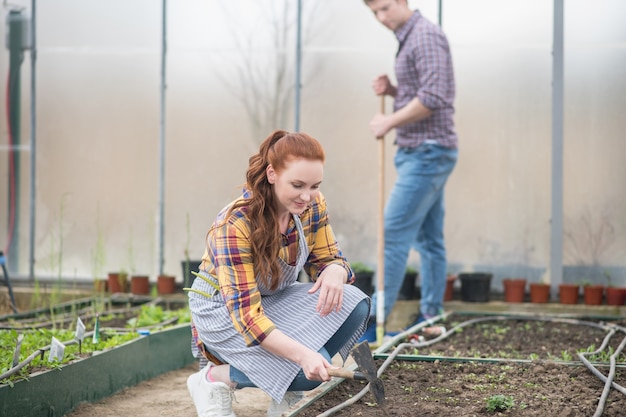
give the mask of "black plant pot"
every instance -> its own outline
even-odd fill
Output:
[[[417,273],[412,272],[405,273],[403,284],[400,291],[398,298],[400,300],[412,300],[417,299],[416,283]]]
[[[355,280],[354,285],[367,295],[371,297],[373,295],[374,291],[373,279],[374,273],[372,272],[355,272]]]
[[[199,267],[203,260],[182,260],[181,263],[183,275],[183,288],[189,287],[193,284],[195,277],[191,272],[199,272]]]
[[[459,273],[459,279],[461,283],[461,300],[467,302],[488,302],[490,294],[490,286],[493,274],[489,273],[476,272],[476,273]]]

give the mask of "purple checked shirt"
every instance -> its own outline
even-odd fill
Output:
[[[396,144],[400,147],[415,147],[427,140],[435,140],[439,144],[448,148],[457,148],[457,138],[453,121],[454,109],[455,85],[451,55],[447,38],[440,27],[425,18],[416,10],[407,23],[397,30],[395,34],[399,42],[399,48],[396,58],[395,69],[398,87],[394,103],[394,111],[404,107],[417,96],[423,105],[433,112],[431,116],[418,122],[407,124],[396,129]]]

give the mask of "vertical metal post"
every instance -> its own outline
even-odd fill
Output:
[[[562,261],[563,255],[563,127],[564,113],[563,109],[564,103],[564,0],[554,0],[553,47],[552,99],[552,181],[551,230],[550,280],[554,292],[562,281],[563,269]]]
[[[8,88],[9,106],[7,110],[8,114],[8,131],[10,139],[9,160],[10,172],[9,177],[8,200],[9,225],[8,223],[9,237],[7,248],[8,268],[11,273],[17,271],[19,263],[20,210],[21,194],[21,149],[20,145],[21,139],[21,65],[23,58],[23,28],[24,22],[22,10],[10,10],[7,19],[7,25],[9,32],[9,79]]]
[[[438,5],[438,23],[441,28],[442,26],[442,20],[443,16],[442,11],[442,4],[443,0],[439,0]]]
[[[160,105],[160,161],[159,168],[160,172],[159,189],[159,207],[158,244],[159,248],[158,263],[158,274],[163,275],[164,257],[164,203],[165,199],[164,195],[165,179],[165,118],[166,120],[165,110],[166,70],[167,38],[167,0],[162,0],[162,38],[161,61]]]
[[[300,129],[300,104],[301,82],[301,46],[302,4],[302,0],[298,0],[297,5],[297,25],[296,32],[297,30],[296,45],[296,57],[295,80],[295,105],[294,112],[295,114],[294,131],[298,132]]]
[[[30,51],[31,61],[31,96],[30,133],[30,203],[29,226],[29,280],[34,280],[35,248],[36,205],[36,123],[37,119],[36,108],[36,61],[37,57],[36,28],[36,0],[31,0],[31,47]]]

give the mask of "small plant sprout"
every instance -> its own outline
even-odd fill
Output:
[[[499,394],[497,395],[493,395],[486,400],[487,405],[486,406],[486,410],[489,412],[497,412],[506,411],[514,407],[515,403],[513,396],[507,396]]]

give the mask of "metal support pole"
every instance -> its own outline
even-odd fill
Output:
[[[167,0],[162,0],[162,38],[161,61],[160,105],[160,162],[159,167],[160,171],[159,192],[159,224],[158,239],[159,251],[158,272],[159,276],[163,274],[164,260],[164,205],[165,197],[164,193],[165,181],[165,123],[166,115],[165,109],[166,73],[167,35]]]
[[[34,279],[35,249],[36,204],[36,123],[37,119],[36,108],[36,62],[37,58],[36,39],[36,0],[31,0],[31,47],[30,51],[31,63],[31,96],[30,135],[30,202],[29,225],[29,272],[28,277],[32,282]]]
[[[296,55],[295,84],[295,107],[294,112],[295,114],[294,131],[298,132],[300,129],[300,104],[301,82],[301,41],[302,9],[302,0],[298,0],[297,7],[297,26]]]
[[[564,113],[563,109],[564,103],[564,0],[554,0],[553,47],[552,102],[552,181],[551,232],[550,279],[554,293],[562,281],[563,269],[562,261],[563,255],[563,127]]]
[[[22,10],[10,10],[7,20],[7,25],[9,32],[9,73],[8,94],[9,98],[8,117],[8,131],[10,140],[9,159],[9,167],[8,208],[9,217],[8,230],[7,255],[9,262],[9,268],[11,272],[15,272],[19,264],[20,211],[21,193],[21,150],[20,146],[21,138],[21,77],[20,72],[24,54],[23,53],[24,41],[23,36],[24,16]]]
[[[439,0],[438,5],[438,23],[441,28],[442,26],[442,20],[443,16],[442,11],[442,6],[443,0]]]

